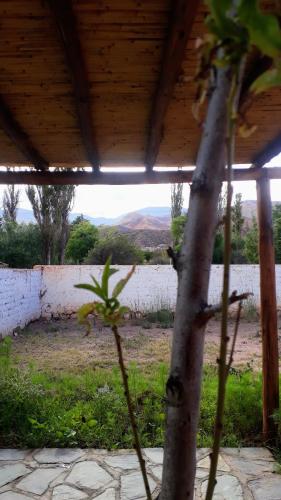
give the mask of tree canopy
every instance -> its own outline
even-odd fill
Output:
[[[89,221],[83,220],[82,222],[74,223],[71,229],[69,239],[66,248],[66,258],[71,262],[75,264],[81,264],[84,260],[88,254],[91,249],[92,251],[97,242],[98,238],[98,231],[96,227],[92,225]]]
[[[144,256],[140,248],[125,235],[113,231],[108,233],[98,241],[93,250],[90,251],[84,263],[93,264],[104,264],[111,255],[111,264],[139,264],[143,262]]]

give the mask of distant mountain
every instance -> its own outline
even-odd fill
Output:
[[[122,226],[123,228],[128,230],[133,229],[146,229],[159,230],[168,229],[170,225],[170,207],[147,207],[137,211],[125,214],[115,218],[97,217],[92,217],[86,214],[83,214],[84,218],[88,220],[94,225],[99,226],[103,225],[108,226]],[[19,208],[17,212],[17,221],[20,223],[24,223],[35,222],[32,210]],[[75,218],[82,214],[76,213],[70,213],[70,222],[76,219]],[[2,215],[2,211],[0,208],[0,218]]]
[[[86,214],[82,215],[94,225],[99,226],[118,226],[122,232],[137,230],[146,230],[159,231],[168,230],[170,227],[170,207],[145,207],[136,211],[127,213],[117,217],[93,217]],[[256,200],[246,200],[242,202],[242,213],[245,220],[245,225],[246,227],[251,225],[252,217],[256,215]],[[19,208],[17,214],[17,221],[27,223],[35,221],[32,210]],[[76,213],[70,213],[70,221],[72,222],[75,218],[82,214]],[[272,202],[273,206],[281,202],[276,202]],[[2,214],[2,210],[0,208],[0,218]]]
[[[130,229],[138,230],[139,229],[147,229],[158,230],[169,229],[170,225],[170,216],[165,216],[159,217],[161,216],[144,215],[138,211],[134,212],[128,214],[121,218],[118,225]]]

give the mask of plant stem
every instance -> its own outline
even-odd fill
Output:
[[[229,372],[232,365],[234,352],[235,348],[238,331],[240,322],[240,319],[242,307],[242,301],[240,301],[238,307],[235,324],[233,337],[231,349],[228,363],[226,367],[226,378],[229,374]]]
[[[147,500],[152,500],[145,464],[145,460],[143,458],[139,438],[137,425],[134,412],[133,404],[130,393],[128,382],[128,376],[124,361],[120,335],[119,334],[118,329],[116,325],[112,326],[112,331],[114,335],[115,340],[118,354],[118,358],[123,382],[125,395],[127,403],[128,411],[129,416],[133,435],[134,439],[134,445],[137,455],[146,492]]]
[[[232,168],[234,156],[235,138],[236,97],[238,86],[238,81],[237,72],[234,70],[228,103],[228,126],[226,142],[227,142],[227,197],[224,234],[225,241],[224,248],[224,270],[223,281],[222,304],[221,336],[220,345],[220,351],[218,363],[218,379],[219,377],[218,388],[217,405],[214,436],[213,449],[210,457],[211,463],[206,496],[206,500],[212,499],[216,483],[216,476],[217,468],[223,424],[225,395],[226,391],[227,369],[227,358],[228,330],[228,315],[230,270],[231,256],[231,214],[232,188]]]

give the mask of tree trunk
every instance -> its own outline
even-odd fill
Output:
[[[64,264],[65,256],[65,250],[67,242],[68,236],[68,227],[67,223],[63,222],[62,223],[59,245],[59,264],[62,265]]]
[[[191,188],[188,216],[181,253],[175,262],[178,274],[178,289],[170,374],[166,385],[167,407],[167,420],[161,500],[178,500],[193,499],[196,464],[196,438],[198,423],[201,386],[205,324],[200,321],[200,314],[207,303],[209,279],[217,220],[217,207],[225,165],[225,149],[227,117],[227,100],[229,93],[231,77],[230,70],[221,69],[217,71],[216,85],[211,96]]]

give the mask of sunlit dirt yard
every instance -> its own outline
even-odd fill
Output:
[[[116,354],[113,336],[109,328],[97,325],[89,336],[85,336],[85,329],[75,319],[66,320],[36,321],[18,333],[13,339],[13,346],[12,353],[20,365],[34,364],[38,370],[50,369],[54,372],[69,369],[74,371],[89,367],[109,367],[116,363]],[[166,328],[159,325],[148,325],[139,319],[138,324],[134,321],[126,321],[120,329],[123,340],[124,351],[127,362],[134,362],[144,368],[152,363],[169,362],[172,336],[172,328]],[[240,323],[239,332],[236,346],[233,366],[238,368],[248,366],[255,370],[261,369],[261,337],[259,324],[257,320],[247,321],[243,318]],[[220,324],[218,320],[211,320],[208,325],[206,331],[205,356],[205,363],[215,364],[218,354]],[[230,320],[229,329],[230,337],[234,328],[234,320]],[[281,327],[279,331],[281,336]]]

